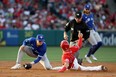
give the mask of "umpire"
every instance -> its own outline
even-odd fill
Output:
[[[77,44],[76,42],[78,39],[78,31],[82,31],[81,32],[83,35],[83,41],[84,41],[89,38],[90,32],[90,30],[84,21],[82,21],[82,13],[80,12],[76,12],[75,14],[75,18],[67,23],[64,28],[64,39],[67,40],[68,40],[68,37],[67,32],[70,31],[70,46],[73,46]],[[82,59],[77,58],[79,57],[79,53],[78,51],[75,55],[75,56],[77,59],[79,64],[82,64]]]

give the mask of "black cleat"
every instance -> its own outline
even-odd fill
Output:
[[[101,68],[102,71],[108,71],[107,67],[106,67],[102,65]]]
[[[82,65],[83,61],[83,59],[78,59],[78,64]]]

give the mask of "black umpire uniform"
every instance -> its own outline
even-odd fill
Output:
[[[73,41],[71,42],[78,40],[78,31],[80,30],[83,35],[84,40],[87,40],[88,39],[90,34],[90,30],[84,21],[82,21],[78,23],[77,23],[75,19],[72,20],[66,24],[65,29],[64,27],[65,32],[71,31],[70,37],[70,41]],[[80,13],[82,12],[77,12],[81,15]],[[76,14],[77,14],[77,13],[76,12]]]
[[[68,22],[64,28],[64,32],[68,33],[66,32],[70,31],[70,45],[72,46],[76,44],[77,44],[76,41],[77,39],[78,41],[78,31],[82,31],[81,32],[83,35],[84,40],[83,41],[87,40],[88,39],[90,34],[90,30],[84,21],[82,21],[82,13],[80,12],[76,12],[75,17],[76,18]],[[75,55],[75,56],[78,60],[79,62],[78,56],[79,58],[79,53],[78,51]],[[80,19],[79,23],[78,21],[77,23],[76,19]],[[80,62],[79,64],[81,64]],[[73,44],[72,45],[72,43],[73,43]]]

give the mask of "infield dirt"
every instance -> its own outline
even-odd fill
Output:
[[[92,72],[82,71],[68,71],[70,70],[63,72],[65,73],[58,73],[57,71],[49,70],[45,70],[41,64],[39,63],[33,66],[32,69],[28,70],[26,70],[23,68],[17,70],[13,70],[9,69],[16,63],[13,61],[0,61],[0,77],[116,77],[116,63],[104,62],[96,62],[91,64],[84,62],[83,65],[86,66],[90,66],[103,65],[107,67],[108,69],[108,71],[107,72],[99,71],[92,71],[94,72],[90,71]],[[62,65],[61,64],[61,62],[51,62],[51,63],[53,67],[58,66]],[[23,63],[25,63],[24,61]]]

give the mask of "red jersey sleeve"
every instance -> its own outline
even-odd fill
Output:
[[[79,50],[81,48],[82,44],[82,38],[79,38],[78,42]]]
[[[78,43],[77,41],[78,45],[76,46],[74,46],[70,47],[70,51],[71,50],[73,54],[76,52],[81,48],[82,44],[82,38],[79,38]]]
[[[68,70],[69,69],[73,66],[73,63],[75,58],[73,54],[71,53],[73,52],[66,52],[66,53],[62,55],[62,65],[63,63],[63,66],[67,59],[69,62]]]

